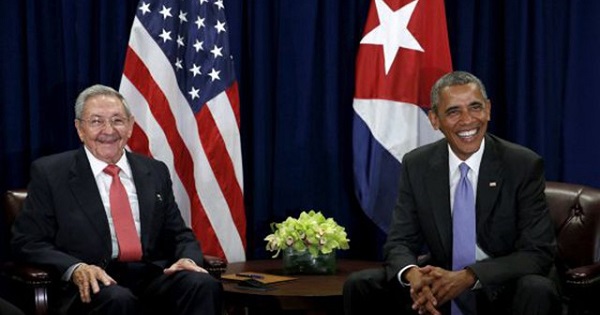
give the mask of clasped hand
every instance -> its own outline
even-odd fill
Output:
[[[82,262],[74,271],[72,277],[72,281],[78,288],[81,300],[83,303],[87,303],[91,302],[91,293],[97,294],[100,290],[100,283],[105,286],[113,285],[117,283],[114,279],[107,274],[105,270],[95,265],[89,265]],[[169,275],[179,271],[184,270],[207,273],[207,270],[195,264],[194,260],[183,258],[173,264],[168,268],[164,270],[165,274]]]
[[[413,301],[412,308],[420,314],[442,315],[438,307],[453,299],[459,295],[464,291],[471,288],[474,284],[476,279],[473,273],[465,269],[458,271],[450,271],[429,265],[421,268],[417,267],[413,267],[407,271],[406,279],[410,284],[410,294]]]

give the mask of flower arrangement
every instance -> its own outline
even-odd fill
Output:
[[[273,233],[264,238],[267,242],[266,249],[269,251],[278,251],[274,254],[273,258],[277,257],[282,249],[292,248],[297,251],[304,251],[308,250],[312,256],[317,256],[320,254],[329,254],[335,249],[349,249],[349,240],[344,228],[340,226],[331,218],[325,218],[321,212],[316,212],[312,209],[308,213],[303,210],[298,219],[289,217],[284,221],[280,223],[271,223],[271,229]]]

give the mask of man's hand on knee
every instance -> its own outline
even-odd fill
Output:
[[[164,270],[164,273],[168,275],[177,272],[177,271],[186,270],[197,272],[207,273],[209,272],[205,269],[197,265],[193,260],[186,258],[182,258],[173,264],[168,268]]]
[[[101,268],[97,266],[81,263],[73,272],[71,280],[78,287],[81,300],[83,303],[87,303],[91,302],[91,296],[90,289],[94,294],[100,292],[100,287],[99,283],[102,283],[105,287],[116,283],[116,281],[112,278]]]

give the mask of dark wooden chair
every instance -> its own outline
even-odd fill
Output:
[[[589,186],[557,182],[547,182],[545,192],[547,201],[554,224],[556,233],[558,252],[556,264],[564,295],[570,314],[600,314],[600,303],[596,300],[600,295],[600,190]]]
[[[41,267],[27,264],[17,263],[10,261],[6,261],[0,267],[0,273],[8,283],[7,284],[11,291],[11,298],[15,304],[19,306],[29,314],[41,315],[52,314],[49,302],[49,296],[51,299],[51,290],[53,283],[50,274]],[[5,191],[2,200],[5,218],[5,227],[2,227],[6,233],[6,239],[10,238],[10,228],[16,217],[20,211],[27,195],[27,191],[23,189]],[[221,274],[226,270],[227,264],[225,261],[217,257],[206,255],[204,257],[204,267],[215,277],[220,278]]]

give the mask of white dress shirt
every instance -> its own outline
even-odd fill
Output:
[[[454,194],[460,178],[460,172],[459,165],[464,162],[468,165],[470,169],[467,176],[471,183],[474,190],[474,197],[476,201],[479,170],[485,146],[485,139],[483,139],[480,148],[465,161],[460,160],[448,145],[449,155],[449,175],[451,215],[453,212],[454,198]],[[476,260],[479,261],[489,257],[477,244],[476,249]],[[409,286],[409,283],[402,282],[402,276],[405,270],[417,265],[409,265],[400,270],[397,276],[400,283],[404,286]],[[473,288],[480,288],[479,279]]]
[[[84,146],[85,152],[89,162],[100,194],[107,218],[111,235],[112,251],[111,256],[114,260],[118,257],[119,249],[114,225],[110,208],[109,193],[112,180],[112,176],[103,171],[109,164],[98,159],[90,152],[88,148]],[[131,168],[124,152],[121,158],[116,164],[120,169],[119,177],[127,193],[133,216],[135,227],[138,235],[141,240],[140,231],[140,224],[139,205],[136,188],[133,179]],[[82,263],[78,263],[68,268],[66,272],[62,275],[61,279],[65,281],[70,281],[73,271]]]
[[[97,184],[108,221],[110,230],[112,247],[112,253],[111,257],[114,259],[118,257],[119,251],[118,244],[110,207],[109,193],[112,180],[112,176],[104,172],[104,170],[109,164],[96,158],[86,147],[85,149],[95,179]],[[131,169],[126,157],[125,153],[123,153],[122,157],[115,165],[120,168],[119,177],[127,193],[133,216],[135,226],[138,236],[140,236],[140,225],[139,206],[136,188],[134,183]]]

